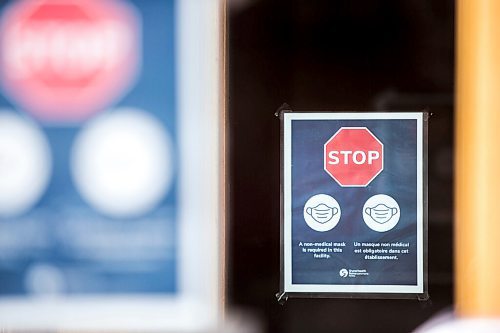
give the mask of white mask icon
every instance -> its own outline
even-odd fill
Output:
[[[378,223],[383,224],[389,221],[392,217],[398,213],[398,209],[393,207],[389,207],[386,205],[381,203],[373,207],[368,207],[365,209],[365,213],[371,217],[374,221]]]
[[[309,214],[316,222],[321,223],[325,223],[331,220],[333,216],[337,214],[339,210],[337,207],[330,207],[325,204],[321,203],[314,207],[308,207],[306,210],[307,214]]]

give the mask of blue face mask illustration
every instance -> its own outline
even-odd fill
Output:
[[[386,205],[381,203],[373,207],[368,207],[365,209],[365,213],[371,217],[374,221],[378,223],[383,224],[387,222],[396,214],[397,214],[398,210],[397,208],[389,207]]]
[[[316,222],[321,223],[326,223],[331,220],[333,216],[337,214],[339,210],[338,209],[337,207],[330,207],[325,204],[321,203],[314,207],[308,207],[306,210],[307,214],[311,216]]]

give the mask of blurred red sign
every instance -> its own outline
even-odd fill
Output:
[[[139,32],[140,28],[139,17],[133,8],[122,1],[114,0],[24,0],[12,4],[3,14],[0,29],[0,80],[6,94],[13,102],[42,120],[53,122],[77,122],[106,107],[122,95],[132,85],[139,68],[140,54]]]

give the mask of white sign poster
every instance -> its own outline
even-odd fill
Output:
[[[419,112],[406,113],[288,112],[281,112],[282,122],[282,288],[279,298],[304,294],[338,296],[347,295],[361,297],[411,297],[426,298],[426,140],[427,114]]]

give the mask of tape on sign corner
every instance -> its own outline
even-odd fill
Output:
[[[275,111],[274,115],[279,118],[281,118],[281,115],[285,112],[293,112],[292,108],[285,102]]]
[[[284,305],[288,299],[288,294],[285,292],[279,291],[281,292],[276,293],[275,295],[277,299],[277,301],[280,305]]]

